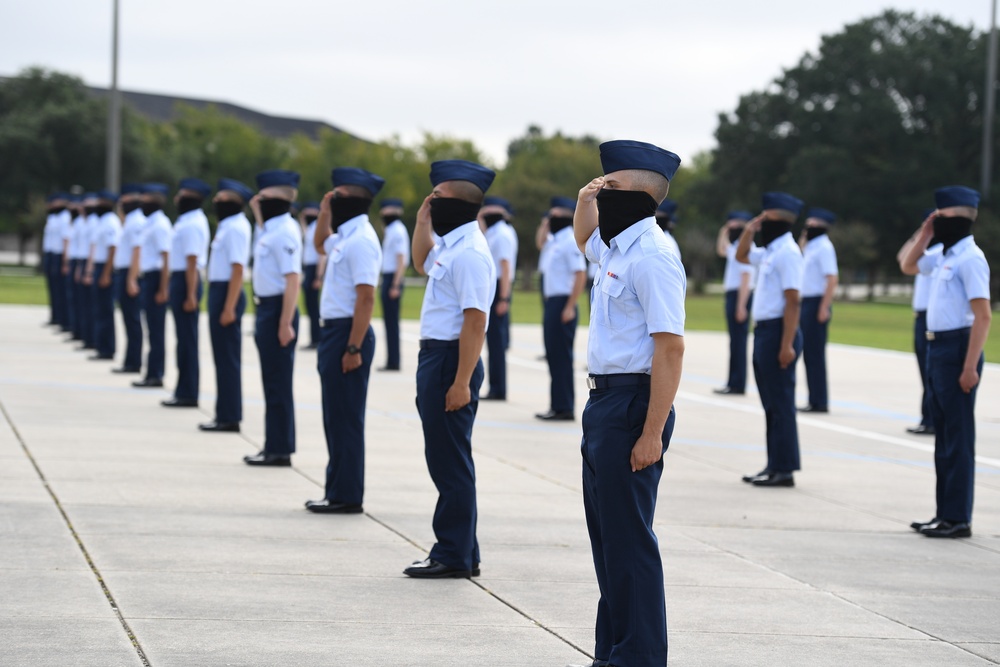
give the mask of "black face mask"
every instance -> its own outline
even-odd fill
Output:
[[[554,234],[565,228],[573,225],[573,217],[567,216],[553,216],[549,218],[549,224],[550,232]]]
[[[943,244],[943,252],[949,249],[962,239],[972,234],[971,228],[973,223],[972,219],[964,217],[946,217],[940,216],[933,219],[934,240]]]
[[[203,201],[201,198],[185,196],[180,198],[177,203],[177,210],[179,215],[192,211],[201,207]]]
[[[479,204],[474,203],[455,198],[439,198],[431,198],[430,211],[433,231],[439,236],[443,236],[462,225],[475,220],[481,207]]]
[[[504,219],[502,214],[492,213],[494,214],[488,214],[483,216],[484,222],[487,228],[491,227],[497,223]]]
[[[310,225],[318,219],[318,216],[309,214],[303,217],[307,226]]]
[[[122,204],[122,210],[125,215],[127,215],[132,212],[139,208],[140,208],[141,204],[137,201],[133,200]]]
[[[94,211],[98,216],[102,216],[113,211],[112,207],[106,204],[101,204],[94,207]]]
[[[96,207],[94,206],[84,206],[84,215],[88,216],[88,217],[96,212]]]
[[[146,202],[141,204],[141,208],[145,216],[149,216],[158,211],[162,208],[161,204],[157,202]]]
[[[610,248],[610,241],[621,232],[637,222],[646,218],[654,216],[658,204],[654,198],[646,192],[621,190],[603,189],[598,192],[596,197],[599,213],[599,228],[602,241]]]
[[[330,201],[332,229],[336,231],[339,226],[345,222],[368,212],[372,204],[372,199],[363,197],[349,196],[342,196],[336,195]]]
[[[238,202],[228,201],[219,201],[214,203],[214,210],[219,221],[221,221],[242,212],[243,208],[242,204]]]
[[[384,225],[388,225],[400,219],[400,216],[396,214],[388,214],[380,216]]]
[[[267,221],[273,218],[289,213],[291,206],[291,202],[286,200],[275,198],[259,199],[260,210],[263,221]]]
[[[51,214],[58,214],[62,212],[67,209],[64,207],[54,207],[50,209],[49,209],[48,213]]]
[[[807,227],[805,231],[807,240],[812,240],[828,233],[825,228],[815,227]]]
[[[760,232],[761,234],[761,239],[765,247],[778,238],[791,230],[792,223],[779,220],[774,220],[766,219],[762,221]]]
[[[669,217],[663,216],[656,216],[656,222],[660,229],[666,233],[670,233],[670,221]]]
[[[738,228],[732,228],[728,230],[728,236],[730,243],[734,243],[738,241],[742,235],[744,228],[740,227]]]

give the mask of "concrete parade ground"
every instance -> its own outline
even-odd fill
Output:
[[[112,375],[110,362],[94,362],[42,323],[49,313],[42,307],[0,305],[0,666],[262,666],[543,667],[590,663],[598,595],[581,501],[580,421],[555,425],[533,419],[548,406],[548,377],[538,325],[513,326],[507,403],[481,402],[473,438],[477,472],[482,576],[471,580],[412,580],[401,573],[410,562],[423,559],[433,543],[431,520],[436,494],[424,463],[422,434],[414,402],[418,323],[404,321],[403,372],[372,372],[368,403],[365,514],[349,516],[309,514],[302,502],[322,497],[326,462],[315,351],[297,350],[295,376],[298,449],[291,468],[252,468],[241,462],[264,442],[262,388],[250,317],[244,321],[244,418],[242,434],[201,434],[195,425],[213,418],[215,382],[206,318],[202,316],[200,409],[161,408],[174,383],[172,325],[168,318],[167,390],[132,389],[133,376]],[[919,379],[913,354],[830,345],[831,414],[799,417],[803,465],[794,488],[754,488],[739,479],[764,467],[764,418],[753,384],[745,397],[715,396],[728,360],[725,334],[690,332],[674,437],[666,457],[655,523],[664,563],[671,666],[797,666],[957,667],[1000,664],[1000,365],[987,364],[978,398],[976,499],[971,540],[934,540],[915,534],[908,523],[934,516],[933,439],[904,432],[918,421]],[[577,333],[577,415],[585,405],[585,328]],[[376,321],[376,367],[384,364],[381,321]],[[806,403],[801,362],[798,404]]]

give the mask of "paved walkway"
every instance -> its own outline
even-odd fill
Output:
[[[373,373],[369,400],[366,514],[346,517],[313,516],[302,509],[303,500],[320,497],[325,459],[314,351],[298,351],[295,385],[299,447],[292,469],[252,469],[240,458],[261,448],[263,424],[259,368],[251,337],[244,339],[246,418],[243,434],[199,434],[194,425],[212,416],[214,379],[207,334],[202,339],[201,410],[167,410],[157,405],[167,391],[135,389],[42,326],[43,308],[4,306],[0,316],[0,665],[148,665],[556,666],[589,662],[597,596],[582,508],[578,424],[546,425],[531,416],[549,407],[539,328],[515,326],[509,362],[511,401],[481,404],[474,439],[479,488],[482,577],[469,581],[415,581],[400,574],[409,562],[422,558],[434,540],[429,523],[436,495],[423,462],[419,423],[415,408],[416,323],[406,322],[403,373]],[[918,403],[917,372],[911,355],[831,345],[832,415],[800,418],[804,467],[794,489],[756,489],[738,479],[763,465],[763,417],[755,394],[727,399],[710,393],[724,373],[724,336],[689,334],[677,425],[661,487],[657,524],[665,565],[672,666],[767,665],[970,666],[1000,663],[1000,366],[988,365],[979,399],[979,457],[973,539],[937,542],[912,533],[907,523],[933,515],[932,440],[906,434]],[[587,332],[577,338],[581,361]]]

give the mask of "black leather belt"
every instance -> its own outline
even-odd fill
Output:
[[[651,379],[650,375],[642,373],[629,373],[625,374],[591,375],[587,378],[587,385],[589,389],[606,389],[619,387],[636,386],[649,386]]]
[[[346,317],[344,318],[340,318],[320,319],[319,326],[322,328],[330,327],[342,323],[348,323],[352,322],[352,317]]]
[[[421,339],[419,345],[421,349],[454,348],[459,346],[459,339],[450,340]]]
[[[950,339],[968,335],[972,331],[970,327],[938,332],[926,331],[926,340],[930,341]]]

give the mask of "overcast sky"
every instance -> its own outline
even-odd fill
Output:
[[[425,131],[471,139],[499,163],[503,161],[507,143],[534,123],[548,132],[645,140],[673,150],[686,159],[713,146],[718,113],[734,109],[741,94],[760,89],[819,45],[820,37],[890,7],[922,14],[933,13],[982,30],[989,26],[991,0],[840,0],[836,2],[809,0],[638,0],[557,2],[550,0],[362,0],[354,3],[335,0],[121,0],[120,88],[226,101],[268,113],[324,120],[365,138],[379,140],[395,134],[412,143]],[[9,75],[36,64],[78,75],[91,85],[109,85],[112,0],[3,0],[4,39],[0,40],[0,74]]]

